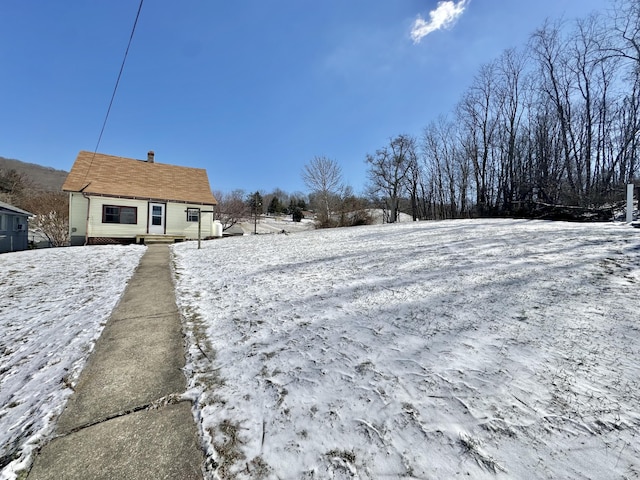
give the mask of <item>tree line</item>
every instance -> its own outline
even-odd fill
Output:
[[[639,179],[640,131],[640,4],[635,0],[617,0],[607,15],[592,15],[569,24],[561,21],[547,22],[533,33],[525,48],[505,50],[497,59],[482,65],[453,111],[429,123],[419,137],[403,134],[391,138],[387,144],[366,157],[369,181],[367,197],[387,210],[389,222],[395,221],[400,210],[411,212],[414,219],[436,219],[496,215],[535,215],[546,207],[563,205],[588,209],[614,203],[624,198],[624,185]]]
[[[257,191],[248,193],[244,190],[238,189],[230,192],[214,191],[213,193],[218,203],[214,208],[214,219],[221,223],[223,230],[227,230],[236,224],[264,214],[277,216],[282,215],[291,215],[294,221],[300,222],[304,217],[304,213],[308,208],[307,195],[299,192],[289,194],[277,187],[271,192]]]
[[[397,222],[400,212],[409,213],[414,220],[493,216],[514,216],[558,218],[609,218],[614,207],[624,199],[625,185],[640,180],[640,4],[635,0],[613,0],[610,11],[567,22],[549,20],[532,33],[527,44],[519,49],[507,49],[497,58],[481,66],[453,110],[428,123],[420,135],[398,134],[365,158],[368,180],[365,192],[358,196],[343,183],[339,162],[326,157],[315,157],[303,168],[302,177],[310,191],[309,204],[315,213],[318,225],[325,227],[371,223],[370,208],[382,209],[385,222]]]
[[[302,178],[311,193],[307,194],[300,192],[290,194],[278,188],[271,192],[259,191],[248,193],[241,189],[228,193],[217,191],[213,193],[218,202],[215,208],[214,219],[220,221],[225,231],[235,224],[253,219],[265,214],[274,216],[289,215],[294,222],[299,222],[306,216],[311,216],[318,227],[325,228],[330,227],[362,225],[372,223],[368,209],[373,206],[369,200],[355,194],[352,187],[344,184],[341,168],[337,161],[321,156],[316,156],[303,168]]]

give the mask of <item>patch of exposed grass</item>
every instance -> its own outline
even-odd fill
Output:
[[[348,462],[352,464],[356,462],[356,455],[351,451],[346,450],[332,449],[326,453],[326,456],[332,458],[339,458]]]
[[[195,372],[194,377],[195,382],[203,387],[203,392],[209,392],[210,394],[205,401],[206,404],[219,403],[221,399],[215,393],[218,388],[225,385],[225,380],[214,366],[216,361],[216,353],[206,333],[206,325],[199,313],[195,311],[191,308],[187,308],[183,315],[185,325],[191,338],[191,342],[196,346],[200,354],[200,358],[196,358],[194,363],[198,365],[207,365],[207,367]]]
[[[472,437],[464,434],[461,434],[459,438],[459,442],[462,448],[464,454],[468,455],[481,467],[495,474],[499,471],[506,472],[506,470],[492,457],[488,453],[484,452],[480,445],[480,442]]]
[[[352,478],[358,478],[357,470],[355,464],[356,460],[356,456],[353,451],[336,449],[332,449],[325,453],[325,455],[329,461],[331,466],[330,469],[334,469],[334,473],[338,473],[342,476],[343,473]]]
[[[272,469],[264,460],[261,456],[257,456],[247,464],[247,468],[248,472],[254,479],[258,480],[262,480],[268,478],[270,473],[272,473]]]
[[[214,449],[217,455],[217,464],[216,473],[220,478],[224,480],[237,478],[238,473],[237,471],[238,465],[245,461],[246,457],[241,450],[241,446],[245,443],[240,437],[240,432],[241,428],[239,423],[225,420],[215,427],[208,430],[212,440]]]
[[[28,477],[28,473],[30,473],[26,470],[22,470],[17,472],[16,480],[26,480]]]

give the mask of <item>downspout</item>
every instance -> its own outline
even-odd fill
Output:
[[[82,192],[83,197],[87,199],[87,213],[86,220],[85,237],[85,241],[84,246],[88,245],[89,232],[90,218],[90,197],[83,192],[83,194]]]
[[[89,232],[90,218],[90,197],[86,194],[84,192],[85,189],[89,186],[91,182],[88,182],[81,190],[80,188],[80,193],[82,193],[83,197],[87,199],[87,210],[85,230],[85,239],[84,246],[88,245]]]

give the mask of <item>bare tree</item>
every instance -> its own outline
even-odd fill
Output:
[[[499,168],[498,199],[504,211],[511,212],[520,207],[530,189],[526,176],[526,160],[524,156],[524,151],[520,146],[519,138],[522,134],[522,126],[523,118],[531,91],[531,77],[526,75],[527,57],[522,53],[513,49],[508,49],[503,52],[497,63],[497,94],[500,98],[499,104],[501,108],[499,112],[499,149],[500,163]]]
[[[617,115],[619,118],[619,129],[620,135],[614,138],[613,142],[616,153],[615,163],[618,167],[617,172],[609,172],[610,175],[617,175],[617,180],[619,183],[626,184],[633,182],[636,178],[640,169],[640,68],[638,74],[632,84],[631,90],[622,101],[618,109]]]
[[[213,193],[218,202],[214,209],[214,219],[219,221],[222,225],[223,231],[228,229],[249,216],[249,209],[245,201],[246,195],[243,190],[239,189],[228,193],[217,191]]]
[[[331,216],[333,199],[339,198],[342,187],[342,173],[341,168],[335,160],[322,156],[316,156],[311,160],[309,164],[305,165],[302,173],[302,177],[305,184],[320,201],[319,221],[322,226],[329,226]]]
[[[32,184],[24,174],[18,172],[14,169],[6,170],[0,169],[0,200],[4,201],[11,204],[19,204],[28,191],[34,188]]]
[[[68,222],[69,214],[68,195],[58,191],[46,191],[38,187],[26,176],[13,170],[0,171],[0,200],[6,201],[35,215],[29,222],[29,227],[45,236],[51,246],[64,246],[68,244]]]
[[[455,125],[444,117],[440,116],[437,121],[430,123],[424,130],[422,140],[423,164],[433,189],[432,206],[432,213],[434,218],[455,218],[458,214],[459,202],[459,180],[463,172],[457,163],[459,147],[456,142],[455,133]]]
[[[635,69],[640,69],[640,4],[635,0],[614,0],[613,25],[609,30],[615,37],[609,43],[604,46],[607,54],[612,55],[630,60],[635,64]]]
[[[575,123],[574,105],[571,101],[573,92],[572,77],[569,67],[570,63],[566,42],[562,35],[562,25],[558,23],[553,24],[546,23],[543,27],[534,32],[532,39],[532,49],[534,57],[538,63],[541,77],[540,87],[542,92],[553,104],[560,131],[560,138],[564,163],[564,172],[568,185],[569,200],[575,202],[581,198],[582,186],[579,182],[578,167],[575,163],[577,153],[574,148],[576,132],[571,128]]]
[[[422,170],[418,160],[417,149],[415,139],[413,139],[413,145],[407,152],[408,169],[406,179],[406,188],[409,196],[413,221],[417,221],[420,217],[419,200],[420,188],[422,181]]]
[[[476,203],[480,216],[493,209],[495,202],[495,183],[497,142],[499,115],[502,105],[503,98],[498,94],[497,77],[497,65],[495,61],[482,66],[463,98],[458,107],[458,118],[466,129],[464,147],[468,156],[472,162],[476,187]]]
[[[607,30],[613,35],[607,45],[608,53],[623,59],[629,66],[627,73],[629,80],[630,90],[622,101],[618,112],[620,133],[616,158],[619,169],[619,181],[626,183],[632,182],[636,178],[640,159],[640,4],[635,0],[614,0],[613,27]]]
[[[407,187],[411,170],[416,164],[417,158],[415,138],[404,133],[390,140],[389,145],[377,150],[375,155],[367,155],[366,161],[369,166],[369,176],[370,186],[369,191],[375,196],[382,195],[385,199],[389,214],[387,220],[389,224],[398,221],[399,205],[402,195],[408,192]]]
[[[542,207],[569,205],[583,212],[594,206],[616,203],[624,184],[637,178],[640,167],[640,3],[636,0],[614,0],[610,17],[592,15],[574,22],[547,22],[533,33],[524,51],[507,50],[497,60],[482,66],[457,106],[455,123],[433,122],[425,129],[421,142],[423,160],[417,204],[433,218],[443,218],[474,210],[480,215],[521,213],[538,216]],[[393,198],[386,187],[394,182],[377,174],[384,162],[394,158],[391,148],[385,147],[369,158],[371,183],[378,189],[370,189],[373,198]],[[409,193],[405,185],[401,196]]]
[[[56,247],[64,246],[68,245],[69,239],[69,210],[68,195],[63,192],[39,191],[31,191],[20,203],[20,207],[36,215],[29,222],[29,227],[47,238],[51,246]]]
[[[342,196],[340,200],[340,209],[338,222],[338,226],[342,227],[351,226],[367,225],[372,223],[372,219],[367,207],[368,207],[366,199],[356,196],[351,186],[345,186],[342,192]]]

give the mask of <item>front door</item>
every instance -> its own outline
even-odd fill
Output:
[[[148,234],[165,234],[165,213],[166,205],[159,203],[149,203],[149,223]]]

